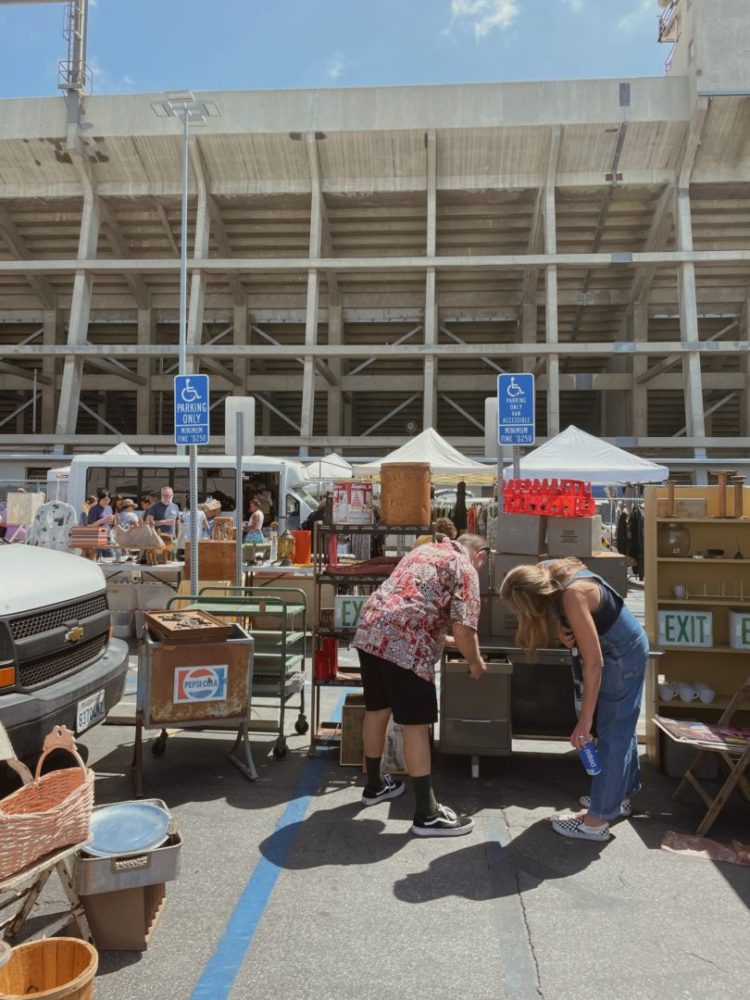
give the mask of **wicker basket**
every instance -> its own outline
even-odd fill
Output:
[[[43,750],[38,762],[34,780],[0,801],[0,881],[18,873],[46,855],[65,847],[85,842],[90,838],[90,821],[94,798],[94,775],[77,753],[73,734],[65,727],[56,726],[45,740]],[[79,767],[55,771],[40,776],[44,761],[51,752],[58,749],[65,749],[72,755]]]

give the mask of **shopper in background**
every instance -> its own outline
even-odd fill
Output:
[[[202,501],[199,495],[198,500],[197,525],[197,534],[198,540],[206,540],[211,537],[211,533],[209,523],[206,515],[200,504]],[[192,515],[189,496],[185,496],[184,510],[180,516],[180,520],[183,526],[182,535],[183,543],[190,541],[191,529],[191,519]]]
[[[120,527],[129,530],[139,524],[139,519],[135,511],[135,501],[130,498],[121,499],[119,513],[116,513],[117,523]]]
[[[556,819],[552,824],[555,831],[566,837],[602,841],[610,838],[609,821],[632,812],[631,799],[640,789],[640,773],[636,733],[648,655],[648,641],[644,631],[616,591],[576,559],[569,558],[516,567],[507,573],[500,590],[500,597],[509,603],[519,619],[516,641],[532,659],[546,639],[549,616],[558,617],[560,641],[570,649],[577,647],[583,670],[583,695],[580,717],[569,741],[577,751],[591,740],[595,709],[601,772],[592,778],[591,794],[580,799],[583,811]]]
[[[419,546],[402,558],[389,578],[370,596],[364,606],[353,642],[359,653],[366,709],[362,732],[368,780],[361,801],[366,807],[396,797],[404,792],[405,783],[381,772],[381,761],[389,718],[403,727],[406,764],[414,788],[416,807],[411,833],[421,837],[458,836],[471,832],[474,821],[437,802],[432,786],[429,726],[438,719],[434,668],[446,644],[454,644],[467,659],[469,672],[477,680],[487,670],[479,649],[476,631],[480,607],[478,572],[486,558],[485,541],[478,536],[466,534],[457,541],[448,540]]]
[[[326,502],[326,498],[324,497],[319,500],[317,508],[309,515],[302,524],[302,529],[307,530],[312,532],[314,529],[314,523],[325,520]]]
[[[176,528],[180,512],[178,507],[173,501],[173,490],[169,485],[161,488],[159,501],[153,504],[146,512],[146,517],[151,518],[155,529],[162,537],[166,545],[171,545],[176,539]]]
[[[250,515],[246,527],[247,531],[243,542],[250,543],[265,542],[262,532],[262,528],[264,521],[264,516],[257,499],[250,500]]]
[[[457,531],[452,519],[445,517],[439,517],[433,523],[433,527],[436,541],[441,541],[447,538],[451,540],[455,539],[457,535]],[[428,534],[418,536],[415,542],[415,547],[425,544],[433,540],[433,536]]]
[[[95,527],[105,528],[108,534],[112,526],[114,518],[109,496],[106,491],[100,489],[97,493],[97,499],[95,504],[88,510],[86,525],[90,527]],[[108,558],[113,556],[113,550],[109,547],[95,550],[95,554],[96,558]]]
[[[84,526],[88,524],[88,514],[90,510],[97,502],[97,498],[93,495],[89,495],[81,505],[80,524]]]

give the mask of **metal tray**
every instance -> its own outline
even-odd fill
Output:
[[[165,844],[152,850],[132,857],[88,857],[82,851],[75,855],[73,861],[73,880],[76,891],[80,896],[85,896],[128,889],[140,888],[174,880],[178,877],[182,837],[177,830],[175,820],[171,817],[169,833]],[[147,802],[166,809],[165,803],[157,799],[145,799],[138,802]]]
[[[155,849],[164,842],[168,834],[171,817],[167,808],[152,801],[128,801],[104,806],[93,811],[91,819],[92,840],[86,845],[85,852],[96,857],[109,858],[133,857]]]

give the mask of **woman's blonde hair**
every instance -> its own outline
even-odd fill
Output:
[[[551,614],[559,613],[563,591],[574,575],[585,567],[578,559],[568,558],[532,565],[521,565],[510,570],[503,580],[499,593],[500,598],[509,604],[519,618],[515,641],[525,650],[530,658],[534,657],[538,649],[547,642]]]

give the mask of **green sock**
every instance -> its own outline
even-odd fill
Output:
[[[416,815],[422,818],[433,816],[437,813],[438,805],[432,786],[431,774],[422,776],[412,778],[412,782],[414,790],[416,802]]]
[[[383,784],[381,769],[381,757],[369,757],[365,756],[366,773],[367,777],[366,790],[374,793],[380,790]]]

